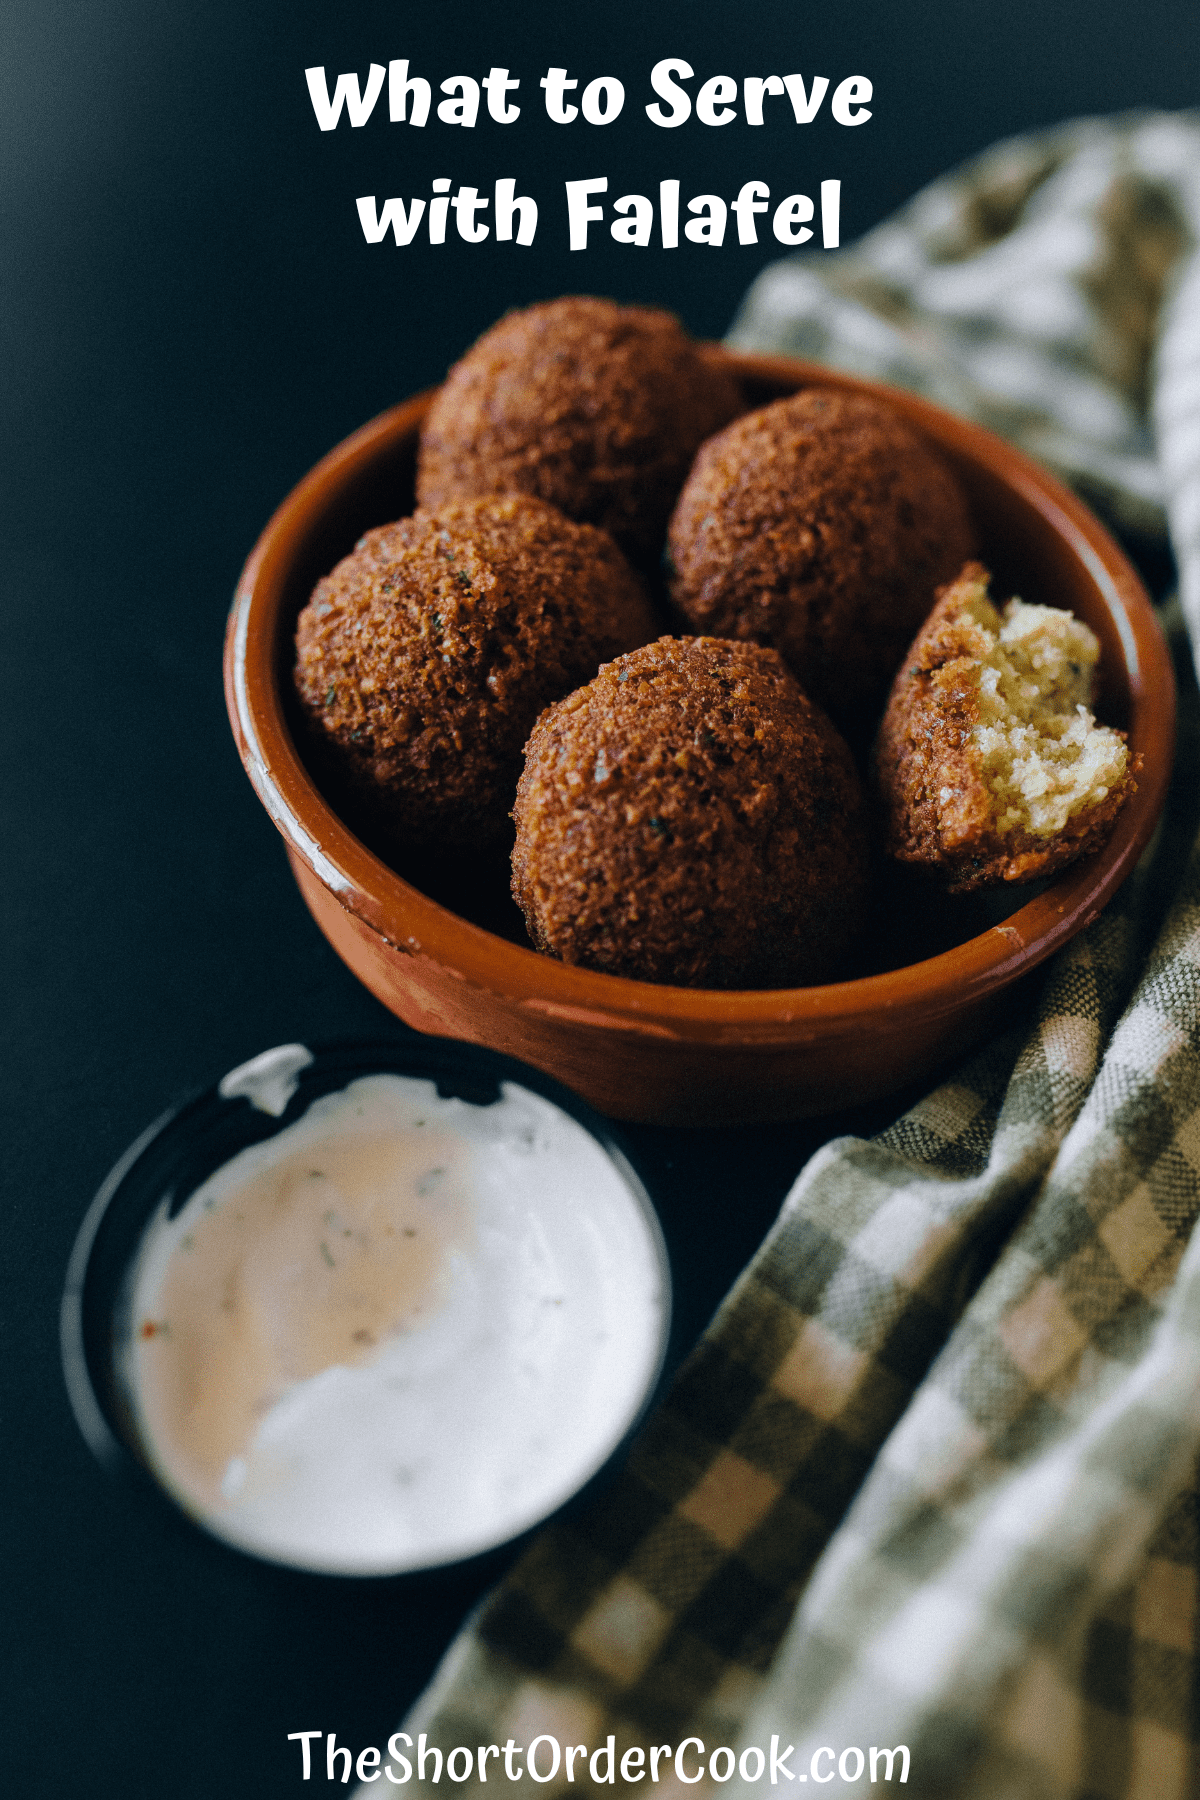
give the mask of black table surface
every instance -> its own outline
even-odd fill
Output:
[[[4,1120],[5,1742],[0,1747],[5,1792],[68,1781],[90,1795],[271,1796],[305,1792],[290,1731],[321,1728],[355,1747],[383,1743],[504,1555],[464,1569],[385,1581],[342,1581],[269,1568],[212,1543],[162,1509],[128,1503],[90,1458],[67,1406],[56,1344],[67,1253],[92,1195],[120,1151],[167,1105],[265,1046],[292,1040],[403,1032],[341,965],[312,924],[232,749],[219,682],[223,621],[241,562],[279,498],[325,450],[382,407],[429,384],[506,307],[578,290],[672,306],[698,335],[721,335],[748,283],[779,245],[633,249],[595,232],[586,253],[567,250],[561,181],[607,175],[609,200],[678,177],[686,198],[762,178],[778,196],[839,178],[847,243],[941,171],[999,138],[1082,113],[1195,104],[1197,29],[1193,0],[1019,0],[859,6],[654,4],[631,11],[453,4],[407,13],[383,4],[156,7],[143,0],[70,6],[9,0],[0,34],[3,63],[3,620]],[[672,1253],[682,1336],[693,1338],[762,1236],[805,1157],[833,1131],[875,1129],[900,1100],[867,1116],[701,1134],[644,1125],[628,1141],[661,1211]],[[696,77],[800,72],[872,79],[872,119],[852,130],[830,120],[658,130],[645,117],[651,66],[665,56],[689,61]],[[519,122],[392,127],[384,105],[363,129],[317,130],[302,71],[321,63],[330,75],[399,57],[433,81],[505,66],[521,81]],[[507,174],[542,210],[535,244],[366,245],[353,204],[359,194],[426,196],[439,174],[487,193]],[[627,106],[611,126],[554,126],[542,111],[538,77],[550,66],[623,80]]]

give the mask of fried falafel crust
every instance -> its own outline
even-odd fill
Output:
[[[935,586],[952,578],[976,547],[966,501],[948,464],[892,407],[871,397],[810,387],[742,417],[701,447],[668,528],[672,599],[697,630],[778,647],[806,690],[846,729],[857,728],[880,707],[903,653],[928,611]]]
[[[713,988],[791,987],[831,980],[865,913],[868,859],[863,796],[850,753],[826,716],[807,698],[775,650],[728,640],[663,638],[604,666],[592,682],[543,713],[530,736],[514,814],[513,892],[536,947],[569,963],[650,981]]]
[[[512,496],[462,501],[416,514],[368,532],[316,589],[297,622],[295,684],[322,761],[388,844],[468,846],[495,838],[505,831],[528,731],[544,707],[593,675],[602,661],[651,638],[658,627],[644,584],[605,532],[570,521],[537,498]]]
[[[1087,708],[1099,646],[1092,632],[1066,612],[1010,602],[1003,619],[988,598],[989,571],[973,562],[939,596],[896,677],[874,749],[874,780],[884,813],[887,851],[893,858],[925,868],[953,894],[1046,876],[1100,847],[1129,795],[1141,760],[1128,755],[1123,734],[1095,724]],[[997,672],[1004,622],[1012,620],[1014,663]],[[1054,768],[1060,738],[1076,761]],[[1038,721],[1052,734],[1042,745],[1047,760],[1038,755]],[[1006,687],[1017,704],[1005,702]]]
[[[543,303],[505,316],[452,368],[423,425],[417,476],[417,501],[429,507],[461,495],[521,492],[537,495],[573,518],[605,528],[638,566],[653,568],[659,561],[669,516],[698,445],[744,409],[741,391],[733,376],[687,336],[674,314],[580,295]]]

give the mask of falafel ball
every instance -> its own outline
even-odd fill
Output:
[[[881,706],[893,674],[930,607],[936,586],[951,579],[975,548],[965,497],[941,457],[889,405],[867,396],[811,387],[743,417],[702,447],[677,504],[669,531],[673,599],[696,629],[778,647],[804,687],[845,729],[856,729]]]
[[[606,533],[570,521],[538,499],[514,496],[461,501],[371,530],[318,586],[298,621],[295,683],[323,763],[371,828],[389,843],[473,846],[503,833],[520,769],[523,742],[542,708],[591,676],[603,660],[648,640],[657,628],[644,585]]]
[[[1137,767],[1121,732],[1096,723],[1090,708],[1100,644],[1088,626],[1065,610],[1011,599],[1001,612],[988,597],[989,573],[979,564],[968,564],[955,582],[943,590],[896,678],[875,749],[875,778],[886,816],[888,853],[933,873],[953,894],[1047,875],[1102,845],[1135,782]]]
[[[572,964],[645,980],[714,988],[790,987],[830,980],[861,922],[866,898],[868,856],[862,790],[848,749],[824,714],[809,701],[776,651],[755,645],[718,640],[662,638],[603,667],[591,683],[544,712],[530,736],[514,812],[513,892],[537,948]]]
[[[519,492],[535,494],[574,519],[606,528],[637,566],[654,568],[659,561],[669,515],[699,444],[744,409],[740,389],[731,374],[687,336],[674,314],[597,298],[567,297],[511,313],[487,331],[450,372],[427,417],[421,436],[417,481],[418,503],[434,507],[455,496]]]

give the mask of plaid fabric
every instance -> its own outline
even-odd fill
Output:
[[[1161,431],[1182,411],[1195,420],[1196,394],[1173,397],[1174,375],[1157,380],[1156,359],[1195,363],[1195,335],[1185,315],[1163,317],[1162,300],[1187,266],[1186,250],[1200,232],[1200,115],[1150,115],[1073,122],[1054,131],[1003,143],[923,192],[891,219],[839,256],[795,257],[767,269],[751,288],[728,337],[734,348],[780,350],[913,389],[989,426],[1050,466],[1117,523],[1153,534],[1160,532],[1167,489],[1178,471]]]
[[[1112,907],[1051,966],[1032,1025],[998,1040],[877,1139],[832,1141],[803,1170],[774,1228],[637,1441],[620,1480],[582,1515],[548,1528],[467,1627],[405,1728],[443,1751],[549,1735],[592,1752],[616,1738],[616,1781],[595,1783],[581,1755],[569,1791],[714,1793],[717,1783],[685,1784],[665,1757],[656,1783],[621,1780],[622,1751],[697,1739],[685,1775],[721,1744],[746,1755],[720,1791],[741,1796],[770,1787],[769,1749],[793,1747],[777,1786],[832,1775],[836,1792],[891,1791],[870,1750],[908,1746],[908,1793],[983,1800],[1181,1800],[1200,1793],[1197,1621],[1200,1411],[1200,1136],[1200,707],[1186,682],[1179,768],[1158,845]],[[1067,473],[1115,517],[1158,533],[1167,507],[1195,638],[1200,634],[1200,277],[1187,249],[1200,235],[1200,124],[1184,117],[1080,124],[996,151],[929,190],[852,252],[785,262],[755,284],[734,330],[738,345],[785,349],[918,387],[999,427]],[[565,1766],[554,1781],[505,1783],[505,1791],[568,1792]]]

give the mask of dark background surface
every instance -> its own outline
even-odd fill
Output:
[[[840,177],[846,243],[943,170],[998,138],[1084,112],[1196,103],[1195,0],[1023,0],[850,7],[645,5],[633,13],[451,5],[419,13],[379,4],[165,7],[9,2],[0,31],[0,241],[3,245],[3,863],[6,893],[2,1199],[6,1720],[0,1781],[11,1793],[62,1780],[91,1795],[268,1796],[305,1792],[289,1730],[329,1729],[355,1748],[384,1742],[495,1564],[392,1582],[341,1582],[271,1570],[219,1548],[157,1508],[128,1502],[95,1467],[73,1424],[60,1377],[56,1320],[66,1257],[92,1194],[124,1146],[168,1104],[266,1045],[400,1030],[337,962],[302,908],[277,839],[239,768],[225,721],[219,676],[223,620],[240,565],[272,508],[316,458],[368,416],[430,382],[504,307],[572,290],[668,304],[700,335],[720,335],[748,283],[779,246],[621,249],[600,231],[585,254],[567,252],[562,180],[607,174],[610,200],[678,176],[684,196],[766,179],[776,197]],[[628,1141],[665,1218],[685,1335],[695,1333],[764,1232],[793,1176],[834,1123],[703,1134],[640,1127]],[[875,84],[874,118],[859,129],[791,125],[781,103],[763,128],[657,130],[644,119],[650,66],[670,54],[709,74],[867,74]],[[390,126],[384,98],[363,130],[317,131],[302,70],[321,62],[331,76],[398,55],[433,81],[502,64],[521,78],[516,126]],[[489,192],[507,174],[542,208],[535,245],[366,246],[353,207],[357,194],[424,196],[440,174]],[[542,113],[538,78],[550,64],[625,81],[626,110],[611,127],[553,127]]]

